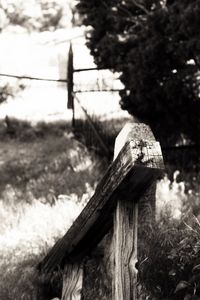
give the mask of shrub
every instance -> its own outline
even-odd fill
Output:
[[[157,220],[152,231],[145,234],[140,240],[139,277],[140,284],[138,289],[142,291],[141,299],[199,299],[200,295],[199,275],[200,249],[200,215],[194,217],[192,203],[188,203],[193,192],[186,193],[184,183],[178,183],[175,177],[172,183],[166,177],[158,184],[157,191]],[[191,298],[195,295],[196,298]]]
[[[164,144],[175,144],[187,138],[197,144],[199,140],[200,123],[199,80],[198,74],[199,68],[199,30],[199,16],[200,9],[199,0],[192,0],[154,1],[156,0],[140,1],[99,0],[95,1],[79,0],[77,6],[78,11],[81,15],[83,24],[88,26],[87,44],[98,66],[116,71],[121,73],[120,78],[125,87],[120,93],[122,107],[143,122],[149,124],[160,141]]]

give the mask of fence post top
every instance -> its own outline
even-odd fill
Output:
[[[129,122],[125,124],[125,125],[119,133],[115,140],[114,154],[114,158],[115,160],[120,151],[123,147],[127,141],[132,140],[138,141],[139,140],[150,141],[154,142],[156,141],[154,136],[149,126],[143,123],[139,123]]]

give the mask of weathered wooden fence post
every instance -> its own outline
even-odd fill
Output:
[[[86,206],[63,238],[56,243],[49,253],[41,263],[40,268],[44,271],[49,272],[59,265],[65,265],[64,270],[62,300],[112,300],[137,300],[137,267],[136,265],[138,257],[138,233],[143,233],[151,231],[155,213],[155,195],[156,181],[163,171],[163,160],[160,145],[155,139],[149,127],[143,124],[135,123],[130,123],[125,126],[117,137],[115,145],[114,161],[110,166],[97,187],[94,194]],[[96,260],[94,265],[96,269],[90,274],[91,270],[87,263],[91,259]]]
[[[137,270],[136,266],[138,253],[138,215],[140,215],[140,226],[144,226],[144,223],[150,228],[155,217],[155,203],[156,181],[154,180],[147,189],[143,186],[143,193],[140,199],[131,199],[135,194],[131,195],[131,191],[126,200],[120,194],[114,214],[113,250],[114,251],[113,290],[113,300],[137,299]],[[137,158],[135,163],[140,163],[147,167],[161,167],[162,163],[162,158],[161,151],[149,127],[143,124],[135,123],[128,123],[122,130],[116,139],[114,153],[114,157],[115,159],[126,142],[132,143],[132,155]]]

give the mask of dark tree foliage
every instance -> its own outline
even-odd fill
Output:
[[[109,68],[115,71],[121,72],[121,79],[125,87],[121,93],[121,107],[144,122],[150,125],[156,136],[162,143],[174,144],[181,141],[183,137],[195,143],[199,143],[200,131],[200,110],[199,87],[200,47],[200,0],[168,0],[163,1],[149,0],[79,0],[77,6],[78,11],[82,18],[84,24],[90,28],[87,38],[87,42],[95,61],[99,67]]]

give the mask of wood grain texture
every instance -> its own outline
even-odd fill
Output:
[[[124,144],[131,140],[134,141],[146,141],[150,142],[150,141],[154,142],[156,141],[154,136],[150,128],[146,125],[142,123],[127,123],[120,132],[116,138],[115,142],[114,153],[114,159],[115,159],[121,150]]]
[[[130,198],[132,202],[137,202],[141,196],[149,186],[160,175],[160,171],[163,167],[162,156],[160,146],[158,142],[152,141],[152,134],[149,133],[151,137],[150,141],[137,139],[137,134],[129,132],[127,135],[128,139],[124,140],[125,144],[122,148],[98,185],[94,194],[82,212],[78,217],[64,237],[57,242],[42,262],[40,263],[39,268],[46,272],[53,270],[57,266],[63,263],[66,257],[74,261],[81,256],[85,255],[94,248],[113,225],[112,215],[117,204],[118,198],[125,199]],[[144,134],[147,139],[148,128],[142,124]],[[137,128],[138,134],[140,127],[138,123]],[[140,133],[139,138],[143,135]]]
[[[130,300],[128,299],[136,300],[137,270],[135,266],[137,261],[137,241],[138,219],[138,203],[134,202],[119,200],[117,206],[114,216],[114,224],[113,247],[114,264],[113,279],[113,286],[112,299],[119,300]]]

